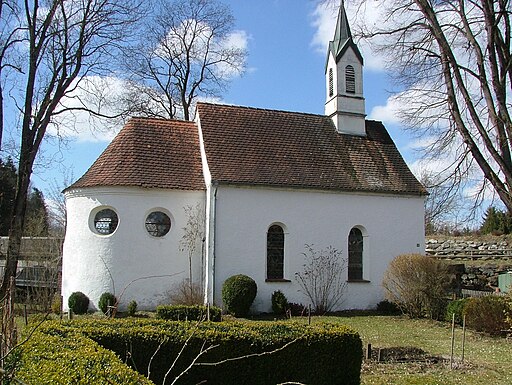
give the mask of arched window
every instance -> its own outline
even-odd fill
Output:
[[[273,225],[268,229],[267,236],[267,279],[284,279],[284,231],[282,227],[278,225]]]
[[[347,65],[345,69],[345,74],[346,92],[349,93],[355,93],[355,71],[353,66],[349,65]]]
[[[334,93],[334,85],[333,70],[331,67],[329,70],[329,97],[332,97]]]
[[[354,227],[351,229],[348,240],[348,280],[363,280],[363,235],[360,229]]]

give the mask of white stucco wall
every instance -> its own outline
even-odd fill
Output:
[[[303,269],[305,244],[314,245],[317,250],[332,246],[342,251],[343,257],[347,258],[347,241],[350,230],[355,226],[364,228],[367,235],[364,239],[365,256],[363,278],[369,282],[349,283],[342,309],[374,307],[383,297],[381,285],[383,273],[389,263],[395,256],[405,253],[423,253],[424,246],[423,197],[404,197],[310,191],[228,187],[220,186],[217,192],[216,203],[214,302],[221,306],[221,288],[224,281],[233,274],[245,274],[252,277],[258,285],[258,293],[252,309],[256,312],[271,312],[271,294],[276,290],[281,290],[291,302],[309,304],[308,298],[302,293],[294,277],[294,273]],[[292,282],[266,282],[266,236],[268,228],[275,223],[285,225],[285,260],[284,277]]]
[[[365,135],[365,100],[363,96],[363,68],[357,56],[352,48],[348,48],[337,64],[331,52],[329,53],[327,66],[326,79],[326,94],[325,115],[330,116],[339,132],[357,135]],[[351,65],[354,69],[355,81],[355,93],[347,93],[345,71],[347,65]],[[334,95],[329,96],[329,71],[333,69]]]
[[[62,292],[66,309],[68,296],[75,291],[82,291],[91,299],[91,308],[96,308],[100,295],[105,292],[114,292],[118,297],[122,294],[120,305],[121,309],[125,308],[129,301],[136,300],[140,309],[154,309],[158,304],[169,303],[169,290],[175,285],[189,276],[188,251],[180,251],[179,243],[183,235],[187,220],[184,208],[188,206],[204,205],[205,191],[181,191],[134,188],[106,188],[69,189],[66,193],[67,219],[67,230],[63,250]],[[106,236],[97,234],[92,230],[93,213],[100,207],[113,208],[117,213],[120,220],[115,233]],[[172,223],[170,232],[162,237],[153,237],[145,230],[145,221],[148,213],[159,210],[168,213]],[[193,276],[199,280],[201,273],[201,244],[193,259]],[[140,279],[153,276],[163,276],[159,278]]]

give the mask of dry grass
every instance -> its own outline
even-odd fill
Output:
[[[356,316],[352,317],[315,317],[313,322],[338,322],[348,325],[360,333],[364,346],[371,343],[374,348],[399,347],[413,347],[421,349],[429,356],[445,358],[435,362],[428,360],[418,360],[414,362],[394,362],[378,363],[374,361],[365,361],[362,372],[362,385],[390,384],[403,385],[407,384],[472,385],[490,384],[497,385],[512,385],[512,340],[484,336],[470,331],[466,332],[465,359],[464,363],[460,362],[462,350],[462,332],[460,328],[456,330],[455,341],[455,352],[457,363],[454,369],[450,369],[449,359],[451,347],[451,327],[447,324],[429,320],[412,320],[405,317],[377,316]]]

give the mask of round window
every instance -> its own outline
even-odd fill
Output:
[[[149,234],[155,237],[161,237],[167,234],[171,227],[171,221],[168,215],[160,211],[156,211],[149,214],[146,219],[145,226]]]
[[[102,209],[95,215],[94,220],[94,227],[97,233],[104,235],[112,234],[116,229],[118,225],[118,217],[115,211],[111,209]]]

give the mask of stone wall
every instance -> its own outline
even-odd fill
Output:
[[[449,262],[454,265],[458,265],[458,274],[460,278],[461,287],[477,290],[492,290],[498,286],[498,274],[508,271],[512,271],[512,239],[498,237],[481,239],[461,237],[453,238],[446,238],[427,238],[425,244],[425,250],[426,254]]]

